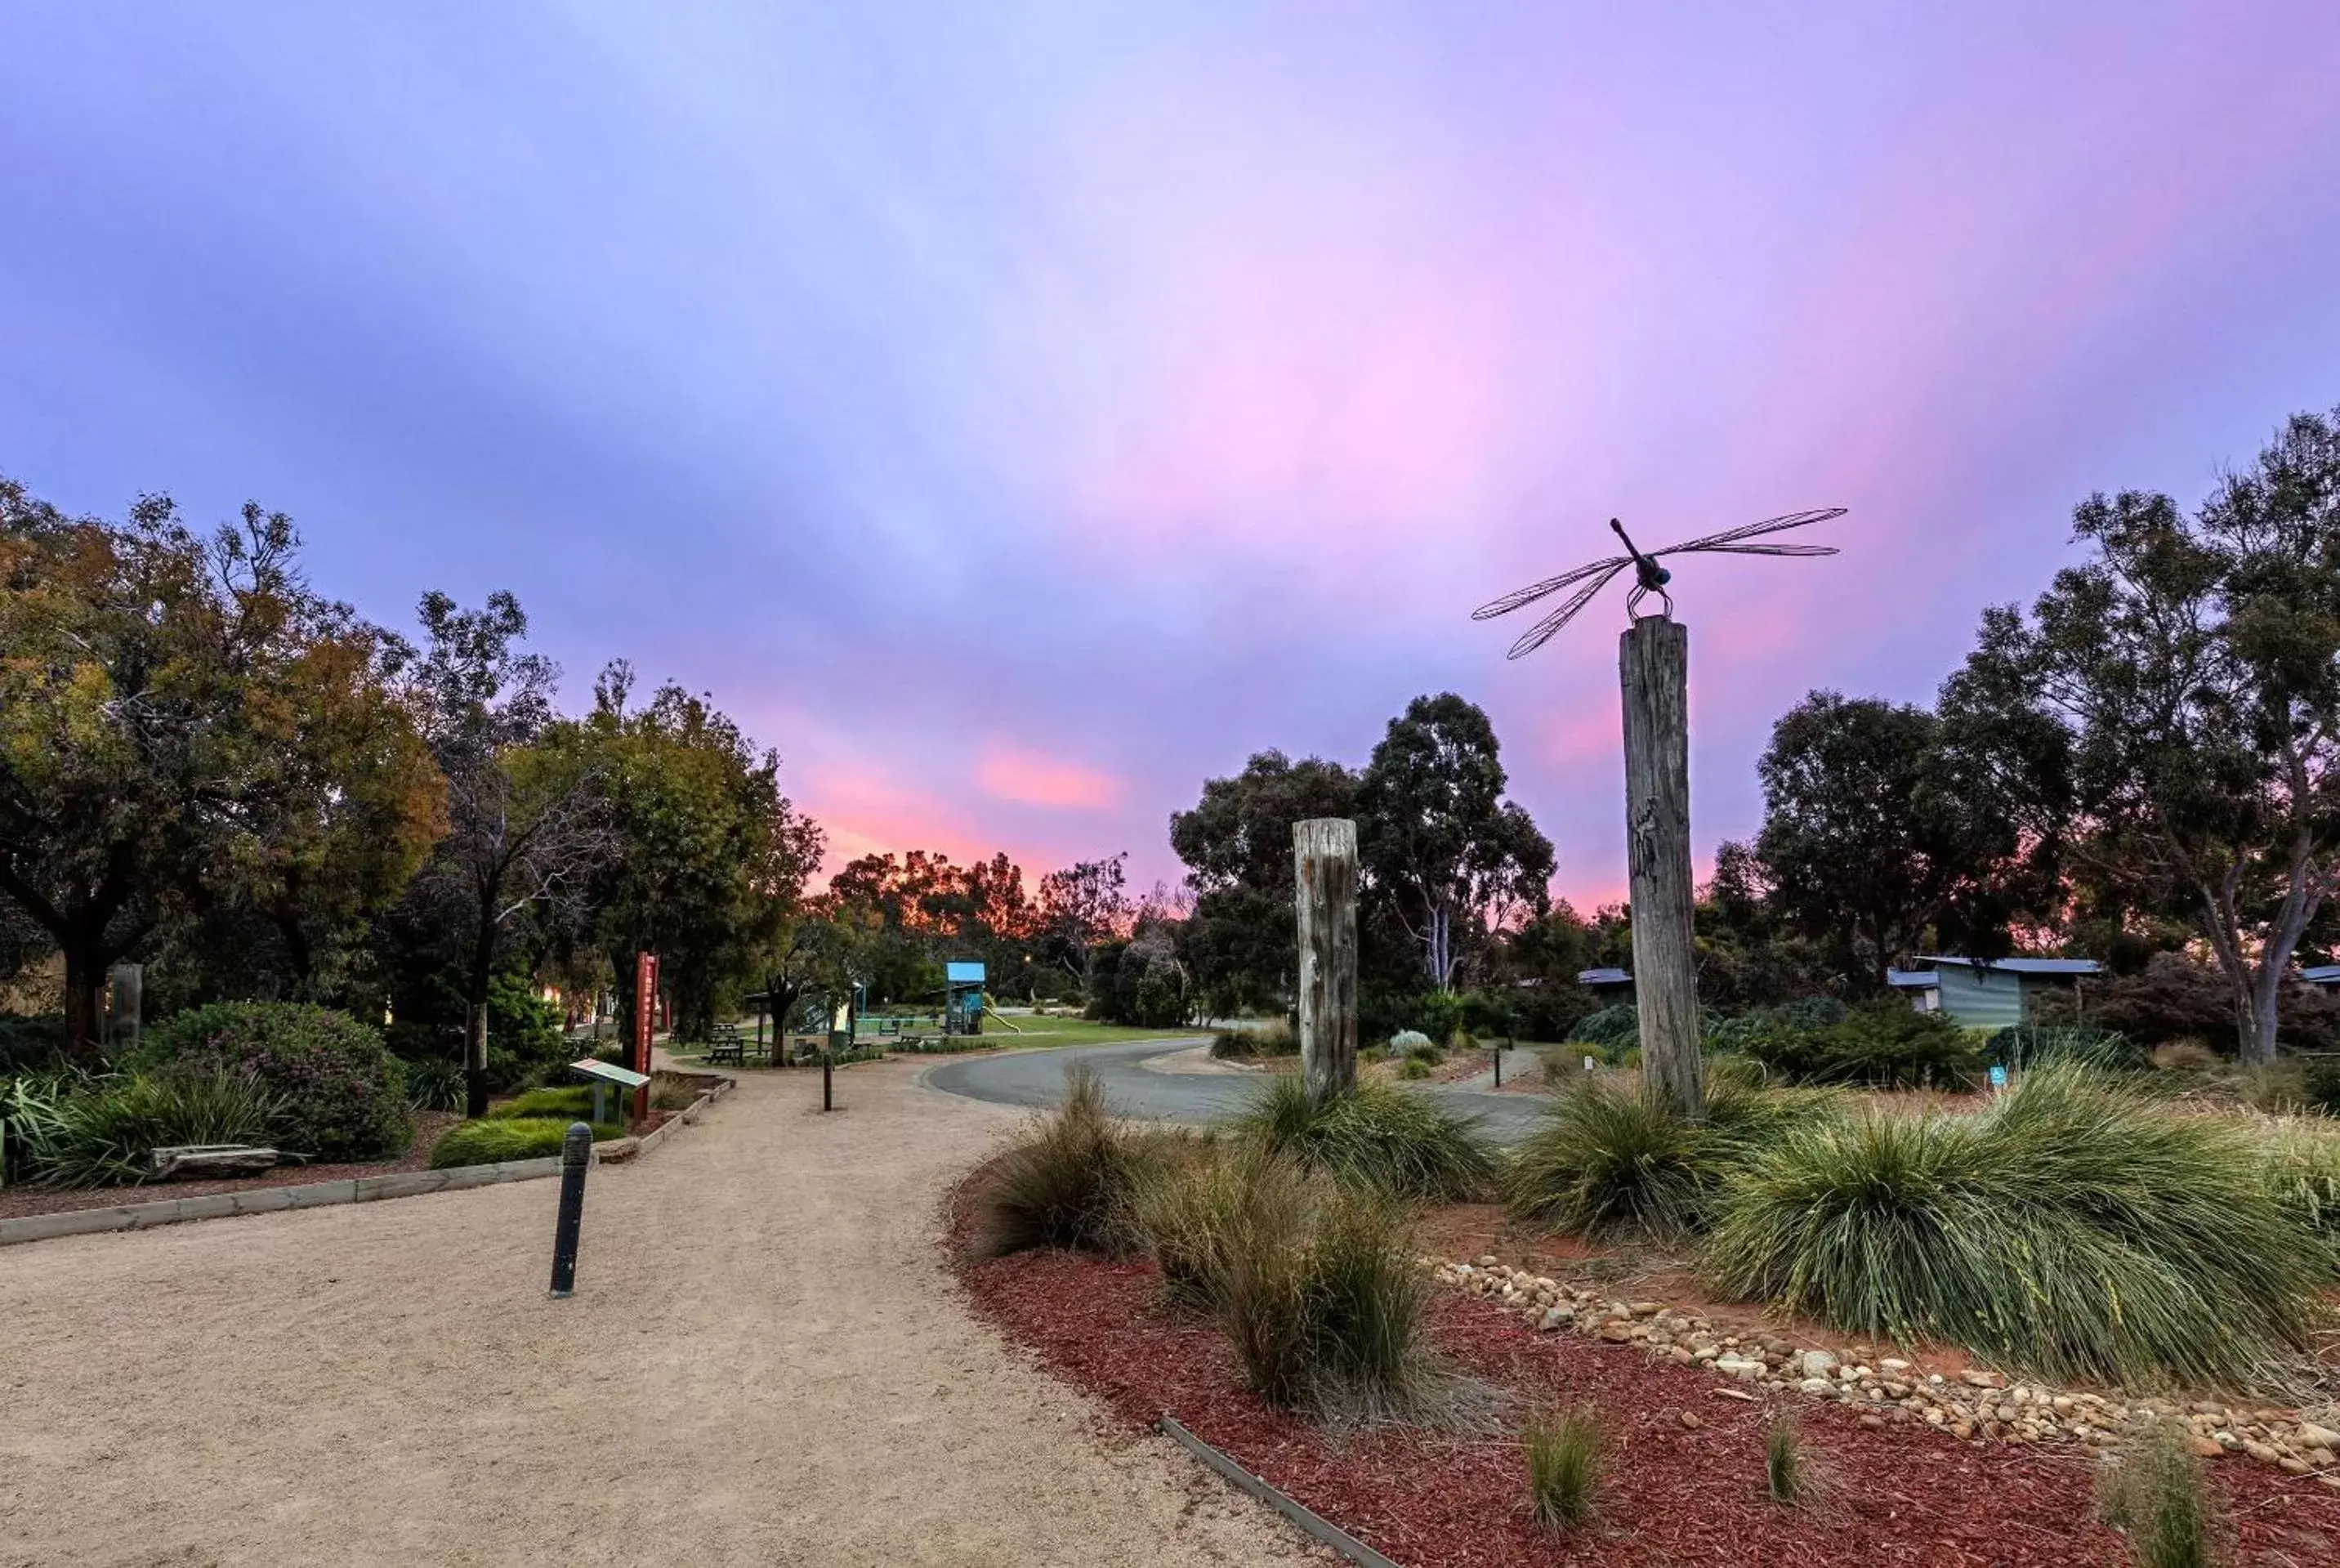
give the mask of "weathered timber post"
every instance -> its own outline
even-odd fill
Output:
[[[1692,928],[1693,900],[1688,782],[1687,628],[1665,616],[1637,618],[1621,639],[1630,897],[1635,994],[1646,1095],[1688,1118],[1704,1115]]]
[[[1356,920],[1358,857],[1355,822],[1342,818],[1296,821],[1294,828],[1296,880],[1299,1042],[1304,1077],[1312,1098],[1321,1103],[1353,1089],[1355,1080],[1357,1043],[1358,945]]]

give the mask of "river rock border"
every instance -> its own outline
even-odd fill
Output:
[[[2097,1449],[2116,1443],[2126,1427],[2171,1418],[2186,1426],[2192,1447],[2204,1457],[2236,1454],[2340,1490],[2340,1431],[2292,1411],[2271,1406],[2108,1396],[2011,1380],[1995,1371],[1970,1368],[1955,1378],[1923,1372],[1909,1360],[1888,1356],[1869,1365],[1856,1351],[1796,1347],[1783,1339],[1720,1333],[1709,1318],[1651,1301],[1619,1301],[1601,1290],[1519,1270],[1483,1255],[1474,1262],[1426,1258],[1438,1282],[1512,1309],[1544,1333],[1570,1330],[1613,1344],[1632,1345],[1680,1365],[1702,1366],[1739,1383],[1846,1404],[1860,1411],[1860,1424],[1880,1428],[1891,1423],[1923,1423],[1963,1440],[2082,1444]]]
[[[192,1221],[398,1198],[556,1176],[562,1166],[560,1156],[534,1159],[266,1187],[171,1199],[60,1211],[0,1219],[0,1247],[71,1236],[141,1229]],[[724,1077],[649,1133],[595,1146],[595,1163],[618,1163],[648,1152],[679,1126],[695,1121],[707,1106],[734,1087],[733,1079]]]

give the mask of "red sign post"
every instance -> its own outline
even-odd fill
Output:
[[[659,966],[657,955],[640,951],[637,961],[636,1009],[632,1068],[645,1077],[652,1072],[651,1062]],[[636,1089],[633,1118],[638,1121],[647,1118],[649,1107],[649,1087],[647,1084]]]

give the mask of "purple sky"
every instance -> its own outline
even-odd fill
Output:
[[[167,489],[205,521],[253,496],[302,521],[319,585],[400,626],[422,590],[517,591],[577,703],[607,656],[710,692],[768,745],[839,848],[1007,849],[1033,868],[1126,848],[1140,882],[1176,875],[1164,819],[1264,746],[1359,761],[1411,696],[1451,688],[1492,710],[1520,797],[1559,845],[1561,888],[1589,904],[1622,886],[1614,600],[1521,665],[1472,605],[1605,550],[1613,512],[1651,544],[1809,506],[1847,505],[1832,561],[1694,563],[1677,599],[1693,629],[1694,792],[1700,854],[1760,820],[1753,762],[1773,718],[1814,685],[1928,700],[1988,602],[2033,594],[2063,555],[2070,505],[2093,488],[2162,487],[2190,501],[2295,410],[2340,403],[2340,7],[2326,0],[1933,5],[832,5],[76,4],[10,6],[0,45],[0,469],[65,507],[118,515],[139,490]]]

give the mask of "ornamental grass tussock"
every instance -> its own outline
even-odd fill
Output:
[[[1562,1411],[1540,1415],[1528,1422],[1521,1436],[1528,1479],[1527,1510],[1536,1523],[1552,1531],[1572,1531],[1589,1523],[1596,1514],[1607,1457],[1608,1437],[1596,1407],[1581,1404]]]
[[[2137,1568],[2208,1568],[2227,1559],[2221,1546],[2221,1525],[2200,1459],[2189,1448],[2183,1429],[2166,1422],[2149,1428],[2126,1443],[2099,1475],[2098,1516],[2128,1537],[2131,1559]]]
[[[1063,1105],[1034,1120],[1011,1144],[977,1195],[974,1250],[984,1257],[1037,1248],[1072,1248],[1117,1255],[1132,1243],[1126,1224],[1142,1179],[1164,1157],[1161,1137],[1133,1132],[1115,1121],[1106,1110],[1101,1080],[1089,1066],[1078,1062],[1066,1069],[1066,1093]]]
[[[2270,1189],[2260,1140],[2230,1117],[2175,1114],[2105,1076],[2060,1065],[2028,1074],[1989,1110],[1967,1116],[1869,1111],[1791,1128],[1775,1146],[1756,1151],[1727,1184],[1701,1263],[1711,1282],[1730,1296],[1770,1302],[1870,1338],[1948,1340],[2039,1376],[2132,1386],[2280,1388],[2295,1376],[2334,1265]]]
[[[1706,1120],[1690,1124],[1614,1078],[1583,1077],[1552,1107],[1542,1125],[1515,1154],[1502,1177],[1502,1195],[1514,1218],[1595,1239],[1623,1236],[1677,1241],[1708,1226],[1727,1177],[1790,1129],[1837,1116],[1843,1101],[1831,1091],[1767,1088],[1749,1077],[1717,1070],[1710,1085]]]
[[[1385,1084],[1362,1081],[1352,1090],[1319,1102],[1302,1077],[1289,1075],[1264,1083],[1234,1124],[1237,1135],[1349,1186],[1373,1190],[1394,1198],[1427,1202],[1469,1201],[1492,1189],[1498,1168],[1472,1118],[1448,1112],[1428,1098]]]

